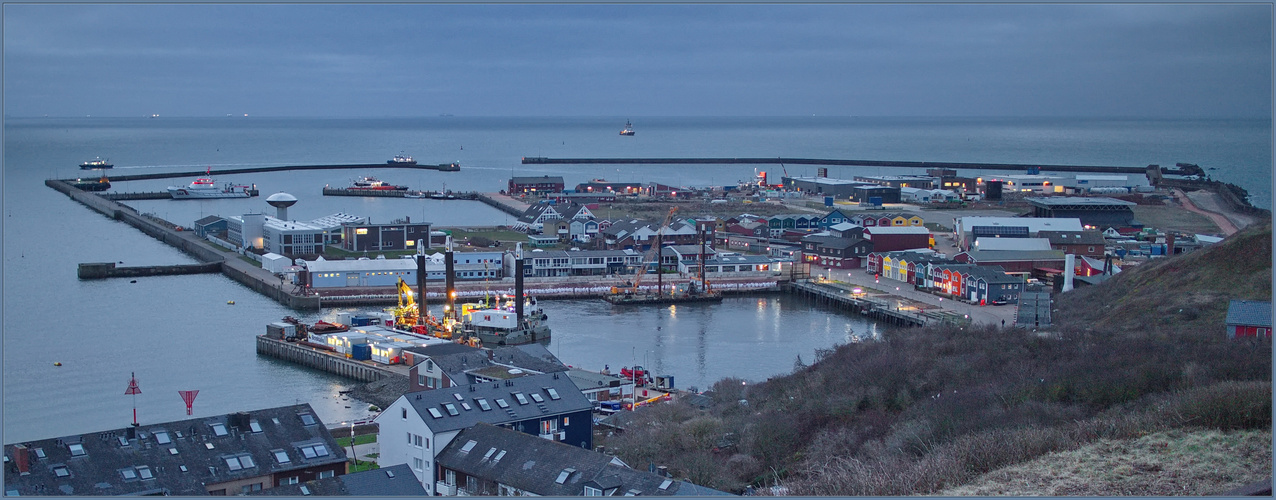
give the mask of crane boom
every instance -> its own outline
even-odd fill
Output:
[[[661,225],[656,231],[657,241],[649,251],[648,256],[652,252],[656,254],[657,270],[658,274],[661,270],[660,262],[661,256],[661,244],[660,237],[663,233],[664,229],[670,224],[673,215],[679,207],[675,206],[670,209]],[[646,264],[645,266],[646,257],[644,257],[643,262],[638,271],[633,286],[633,291],[638,291],[643,276],[646,270]]]

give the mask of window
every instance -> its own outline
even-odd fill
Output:
[[[476,400],[479,406],[482,411],[490,411],[491,407],[486,400],[482,398],[479,398]]]
[[[129,480],[138,478],[133,468],[127,468],[120,471],[124,479]]]
[[[143,479],[151,479],[154,477],[151,470],[148,466],[137,467],[137,472],[139,476]]]
[[[261,491],[262,489],[263,483],[254,483],[254,484],[242,486],[242,492],[247,493],[255,491]]]
[[[530,394],[533,400],[538,403],[543,403],[544,399],[537,393],[532,393]]]
[[[41,459],[46,458],[46,454],[42,448],[35,448],[34,450],[37,457]]]
[[[428,410],[432,417],[436,419],[441,418],[442,418],[442,413],[436,408],[429,408]]]
[[[299,476],[292,476],[290,477],[284,478],[280,480],[280,485],[291,485],[299,483]]]
[[[254,467],[255,465],[250,455],[238,455],[240,456],[229,457],[225,459],[226,462],[231,471],[241,470],[241,469]]]
[[[562,470],[558,476],[555,481],[558,484],[564,484],[569,477],[573,473],[577,471],[573,468],[567,468]]]
[[[64,466],[56,466],[53,470],[57,477],[65,477],[69,476],[69,470]]]
[[[406,420],[407,418],[407,410],[406,408],[402,408],[401,411],[401,415],[402,419]]]
[[[301,448],[303,455],[306,459],[327,456],[328,452],[325,445],[321,444],[316,444],[302,447]]]
[[[158,444],[168,444],[172,442],[167,432],[163,431],[159,431],[154,433],[154,435]]]
[[[417,383],[421,386],[425,386],[426,382],[426,378],[424,374],[418,374],[418,378]],[[403,418],[406,418],[406,414],[405,417]]]
[[[279,464],[289,463],[290,459],[286,451],[282,450],[274,450],[273,452],[274,456]]]
[[[483,458],[485,460],[489,458],[496,452],[496,448],[493,447],[488,450],[485,454]]]
[[[563,420],[563,426],[565,427],[569,425],[569,417],[564,417]]]
[[[459,414],[459,413],[455,406],[451,403],[447,403],[443,405],[450,416],[455,416]]]
[[[499,398],[495,400],[500,408],[506,409],[509,408],[509,404],[503,399]]]
[[[467,453],[473,449],[478,442],[474,440],[470,440],[459,450],[463,453]]]
[[[502,450],[492,459],[493,463],[497,462],[506,454],[506,450]]]
[[[413,442],[413,434],[409,432],[407,434],[407,442],[410,446]]]
[[[305,414],[300,414],[299,416],[303,423],[303,425],[307,426],[316,424],[316,421],[313,415],[307,413]]]
[[[419,435],[414,435],[414,443],[416,447],[422,447],[423,445],[423,436]]]
[[[513,393],[514,397],[516,398],[520,405],[524,405],[528,404],[528,402],[526,398],[520,393]]]
[[[557,391],[553,388],[548,388],[544,389],[546,390],[552,400],[556,400],[560,399],[560,397]]]
[[[228,434],[225,426],[220,423],[212,424],[212,428],[216,436],[224,436]]]
[[[334,477],[335,474],[333,470],[325,470],[327,471],[323,471],[319,472],[318,477],[320,479]]]
[[[464,410],[468,411],[472,410],[472,408],[468,403],[462,402],[461,405]]]
[[[128,439],[123,436],[118,436],[117,439],[121,447],[130,445]]]
[[[83,456],[87,454],[82,444],[77,443],[75,444],[69,444],[68,448],[72,456]]]
[[[251,431],[255,433],[259,433],[263,431],[258,421],[252,420],[249,424]]]
[[[422,471],[424,470],[423,465],[423,460],[420,458],[414,458],[413,461],[413,468],[418,471]]]

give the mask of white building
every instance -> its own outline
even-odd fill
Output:
[[[954,237],[958,242],[958,247],[964,250],[972,250],[973,242],[981,237],[988,236],[1019,238],[1028,238],[1033,237],[1043,230],[1050,231],[1080,231],[1085,230],[1079,218],[1053,218],[968,216],[954,219]]]
[[[283,255],[314,254],[322,254],[326,245],[340,243],[342,233],[342,224],[353,223],[365,223],[368,218],[342,213],[338,213],[307,222],[282,220],[265,214],[245,214],[241,216],[231,216],[227,218],[228,240],[243,247],[251,247]]]
[[[379,455],[376,461],[381,468],[399,464],[408,464],[429,495],[435,495],[435,457],[460,431],[482,422],[522,431],[549,439],[565,441],[574,446],[582,439],[587,446],[592,440],[591,404],[565,373],[518,376],[502,381],[405,393],[374,419],[379,426]]]

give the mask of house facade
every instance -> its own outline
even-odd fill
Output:
[[[864,239],[872,243],[874,252],[887,252],[930,248],[933,243],[933,239],[928,229],[924,227],[902,226],[876,226],[874,227],[866,227],[864,231]]]
[[[399,398],[375,418],[380,429],[378,466],[408,464],[429,495],[439,494],[435,482],[436,457],[462,431],[481,422],[592,450],[591,404],[565,373],[547,373],[491,382],[409,393]]]
[[[1272,302],[1240,300],[1231,300],[1229,306],[1226,317],[1226,329],[1228,337],[1232,339],[1241,338],[1263,338],[1270,339],[1272,335],[1271,326]]]
[[[509,180],[507,193],[511,195],[526,194],[541,194],[562,192],[565,186],[562,176],[543,176],[541,177],[513,177]]]

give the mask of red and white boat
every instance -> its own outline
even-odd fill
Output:
[[[404,191],[408,190],[408,186],[400,186],[388,184],[373,177],[364,176],[354,181],[354,185],[348,189],[355,190],[372,190],[395,191]]]

